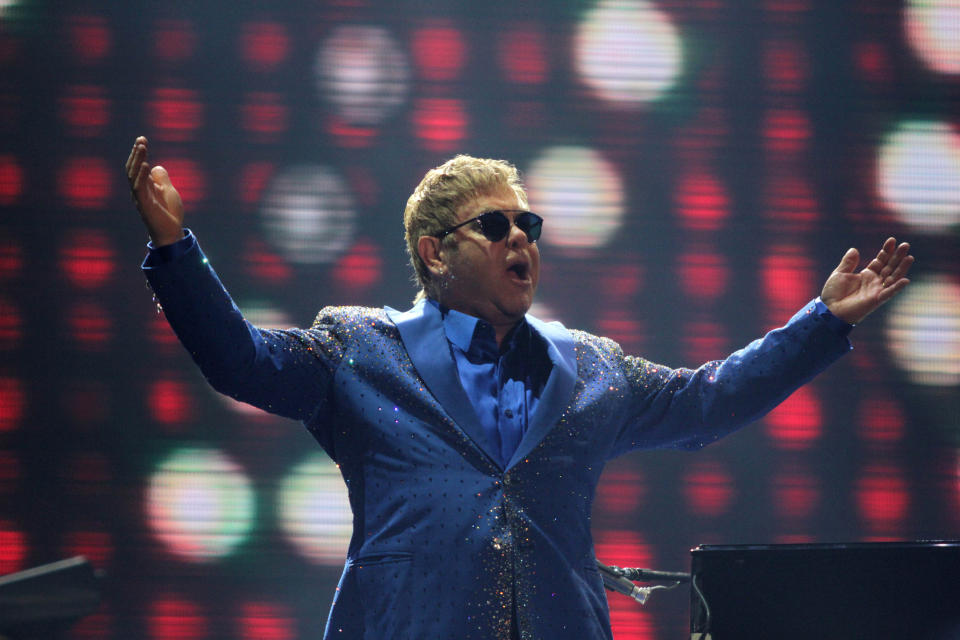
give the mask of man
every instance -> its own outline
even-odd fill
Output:
[[[589,519],[594,490],[606,460],[632,449],[660,447],[698,448],[759,417],[849,349],[849,328],[905,288],[913,257],[891,237],[867,267],[857,273],[858,252],[850,248],[826,283],[820,297],[795,315],[788,324],[723,360],[694,369],[671,369],[625,354],[613,341],[526,316],[538,282],[540,217],[530,212],[515,169],[506,162],[460,156],[429,172],[409,200],[404,216],[408,248],[421,291],[413,310],[325,307],[309,330],[266,331],[248,325],[223,289],[191,233],[183,228],[183,205],[165,170],[147,163],[147,140],[137,138],[126,167],[133,195],[153,242],[143,269],[174,330],[215,389],[273,412],[301,420],[342,470],[354,517],[354,532],[326,630],[326,638],[610,639],[607,601],[593,553]]]

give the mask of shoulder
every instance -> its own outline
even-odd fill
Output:
[[[316,330],[365,331],[384,331],[395,330],[395,327],[383,308],[378,308],[355,306],[329,306],[321,309],[316,316],[311,329]]]
[[[578,358],[585,356],[592,357],[619,357],[623,355],[621,346],[616,342],[610,338],[599,336],[585,331],[574,329],[570,329],[569,331],[573,339]]]

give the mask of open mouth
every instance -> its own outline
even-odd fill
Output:
[[[512,273],[517,279],[527,281],[529,277],[530,270],[528,265],[524,263],[516,263],[508,267],[508,272]]]

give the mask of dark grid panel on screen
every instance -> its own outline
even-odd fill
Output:
[[[0,574],[79,553],[108,574],[103,607],[71,630],[74,638],[285,640],[321,636],[352,525],[339,472],[299,426],[240,405],[209,390],[155,308],[138,269],[146,241],[119,171],[134,135],[145,133],[185,199],[189,223],[248,319],[263,326],[304,326],[324,303],[406,306],[413,295],[401,237],[402,205],[423,173],[457,152],[509,158],[524,172],[532,207],[545,216],[541,286],[534,314],[612,337],[631,352],[680,367],[719,358],[784,321],[812,297],[848,245],[871,251],[889,234],[910,239],[921,262],[909,292],[854,332],[855,352],[749,429],[697,453],[645,452],[612,461],[597,492],[593,524],[598,557],[616,565],[684,569],[689,548],[700,543],[836,541],[958,537],[960,507],[960,289],[956,230],[960,221],[960,1],[882,2],[604,0],[427,4],[411,1],[125,3],[10,0],[0,7],[0,312]],[[687,598],[677,591],[655,596],[644,609],[619,595],[609,597],[617,640],[669,638],[686,632]]]

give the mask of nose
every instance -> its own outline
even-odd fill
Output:
[[[513,247],[528,243],[526,233],[519,228],[515,221],[515,217],[510,218],[510,225],[507,237],[507,245]]]

